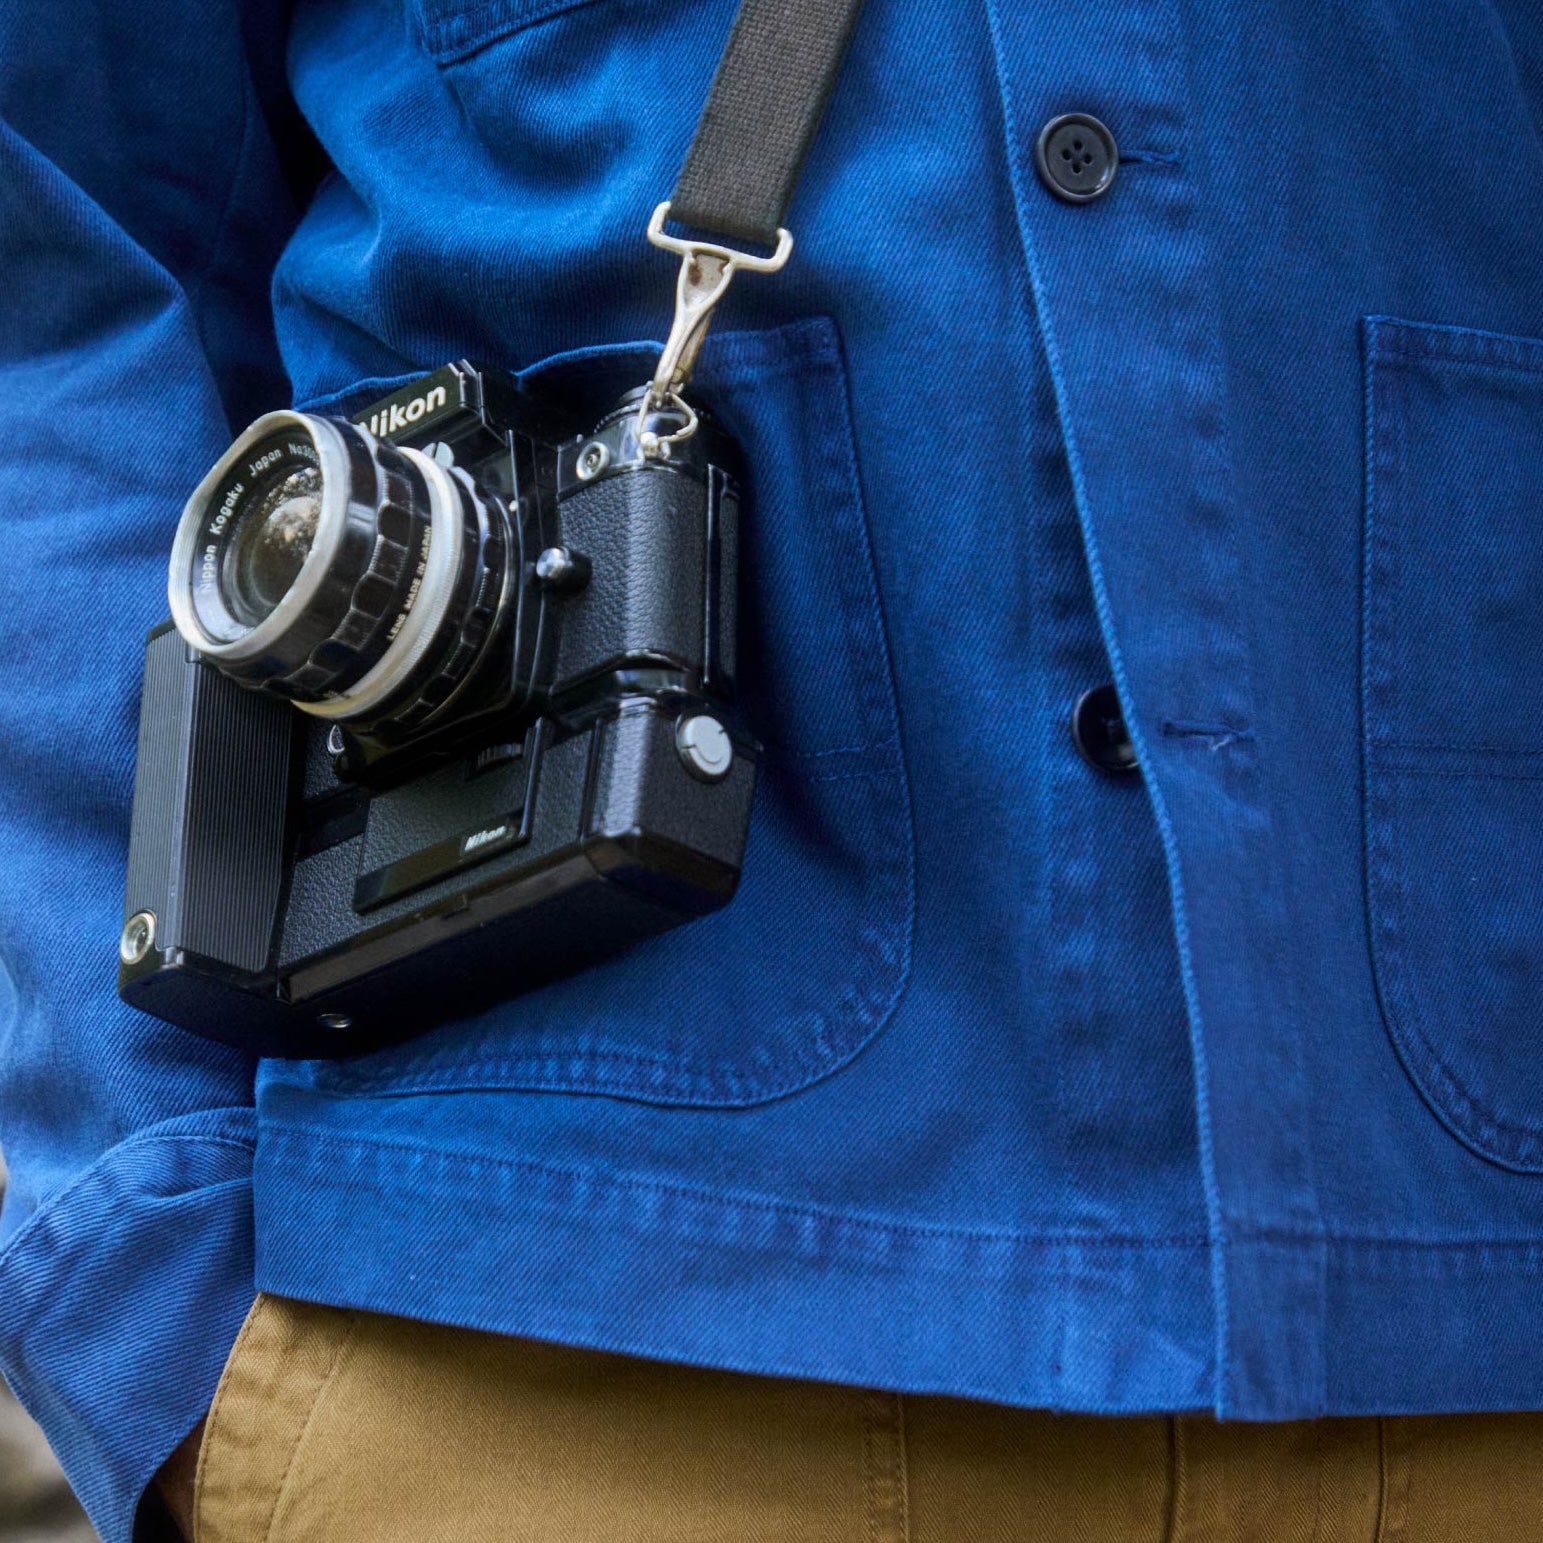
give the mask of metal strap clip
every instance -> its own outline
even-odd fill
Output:
[[[690,377],[716,307],[737,270],[772,273],[785,265],[794,241],[787,229],[778,228],[776,250],[766,258],[713,243],[670,236],[663,228],[672,204],[666,200],[655,208],[646,233],[651,244],[681,255],[673,324],[637,419],[637,438],[644,457],[666,459],[670,445],[690,437],[696,430],[698,418],[681,394]],[[649,413],[670,406],[685,415],[685,426],[665,436],[643,427]]]

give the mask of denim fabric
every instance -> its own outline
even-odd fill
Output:
[[[0,1366],[47,1430],[108,1543],[128,1538],[142,1486],[203,1410],[254,1290],[702,1365],[1109,1414],[1206,1410],[1242,1419],[1543,1406],[1543,782],[1543,262],[1543,13],[1525,0],[1087,0],[869,1],[789,219],[799,244],[785,273],[736,281],[698,383],[751,451],[744,636],[751,721],[769,747],[740,894],[727,909],[586,974],[358,1062],[258,1064],[122,1008],[113,992],[143,633],[163,616],[166,553],[184,496],[252,414],[287,401],[344,407],[449,357],[478,357],[584,393],[639,380],[668,317],[673,268],[640,234],[679,166],[733,12],[732,0],[89,0],[70,10],[22,0],[0,9],[0,352],[6,396],[0,630],[0,1132],[13,1172],[0,1223]],[[1033,171],[1039,126],[1078,109],[1103,118],[1123,151],[1109,195],[1079,208],[1050,197]],[[1115,782],[1077,759],[1066,724],[1079,694],[1117,682],[1144,775]]]

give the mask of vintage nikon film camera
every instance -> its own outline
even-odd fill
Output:
[[[737,885],[752,800],[756,747],[729,715],[735,669],[739,472],[736,446],[707,419],[687,438],[680,404],[656,410],[640,389],[588,431],[503,373],[458,362],[424,376],[346,421],[282,410],[254,422],[192,495],[177,531],[168,582],[172,618],[148,638],[118,991],[135,1008],[262,1055],[335,1056],[370,1049],[520,992],[725,904]]]

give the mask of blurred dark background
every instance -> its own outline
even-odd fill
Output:
[[[42,1435],[7,1391],[0,1390],[0,1543],[96,1543],[97,1536],[76,1503]]]

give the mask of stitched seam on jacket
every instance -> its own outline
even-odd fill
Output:
[[[1504,359],[1484,357],[1474,354],[1433,349],[1426,351],[1379,347],[1376,357],[1378,362],[1396,361],[1419,364],[1434,363],[1463,368],[1485,369],[1531,377],[1543,373],[1543,358],[1536,363],[1521,359]],[[1517,338],[1515,342],[1543,349],[1543,339],[1534,344],[1533,340]]]
[[[418,0],[422,44],[436,61],[444,66],[464,62],[488,47],[576,11],[600,4],[621,5],[625,0],[476,0],[463,7],[445,6],[438,0]]]
[[[265,1120],[262,1131],[356,1154],[360,1148],[430,1158],[448,1169],[457,1166],[490,1168],[644,1194],[663,1195],[722,1209],[827,1222],[852,1230],[927,1239],[1028,1244],[1034,1246],[1195,1249],[1209,1245],[1208,1233],[1156,1235],[1038,1231],[893,1222],[806,1203],[768,1199],[735,1191],[720,1191],[667,1181],[546,1164],[533,1159],[477,1152],[457,1152],[374,1136],[337,1134],[288,1120]],[[1328,1244],[1344,1248],[1421,1252],[1465,1252],[1484,1249],[1536,1254],[1543,1265],[1543,1238],[1478,1235],[1446,1239],[1340,1232],[1305,1232],[1276,1226],[1234,1232],[1233,1243]]]
[[[534,1160],[481,1153],[454,1152],[366,1135],[342,1136],[288,1121],[266,1121],[263,1130],[343,1150],[345,1154],[358,1156],[361,1149],[402,1153],[432,1159],[447,1168],[457,1166],[492,1168],[647,1195],[664,1195],[707,1207],[786,1218],[826,1222],[850,1230],[900,1237],[981,1242],[1023,1243],[1043,1247],[1182,1248],[1203,1248],[1211,1241],[1205,1233],[1158,1236],[1040,1232],[891,1222],[807,1204],[764,1199],[740,1193],[541,1163]]]

